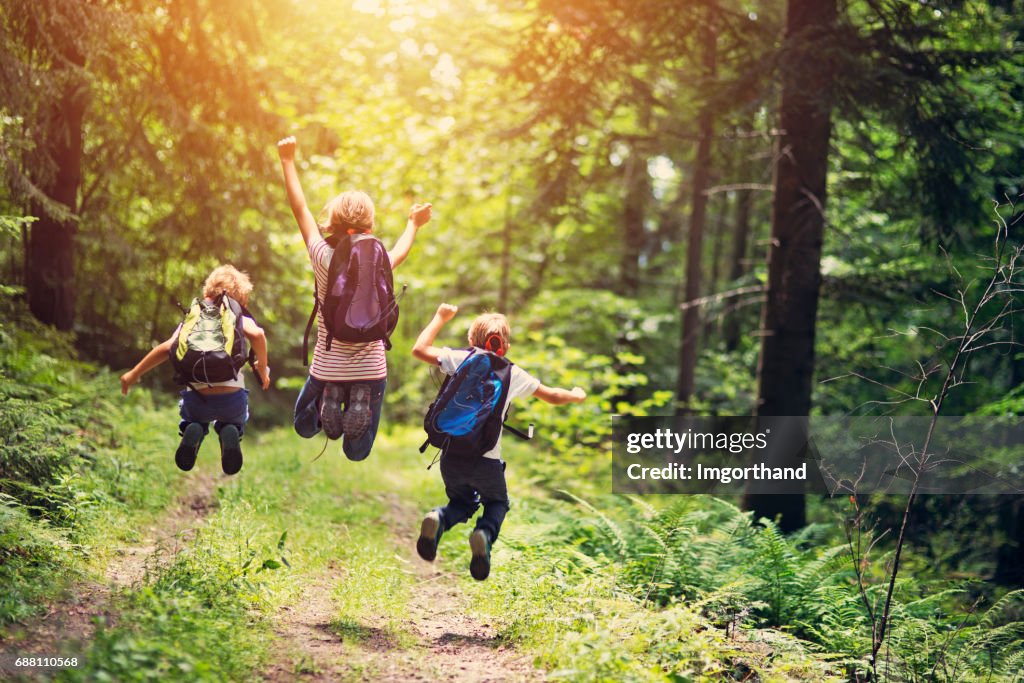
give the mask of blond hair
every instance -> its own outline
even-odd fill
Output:
[[[501,340],[503,349],[507,349],[510,343],[510,329],[508,319],[501,313],[485,313],[476,317],[470,325],[467,337],[471,346],[486,348],[487,339],[496,334]]]
[[[319,218],[319,227],[325,232],[332,234],[353,230],[360,232],[368,232],[374,228],[375,212],[374,203],[366,193],[361,191],[351,190],[342,193],[335,197],[326,204]]]
[[[231,265],[221,265],[213,270],[206,279],[203,288],[203,296],[210,299],[214,299],[223,292],[243,305],[247,305],[249,296],[253,288],[252,284],[247,274],[240,271]]]

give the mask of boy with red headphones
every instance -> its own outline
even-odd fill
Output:
[[[470,566],[471,574],[478,580],[487,579],[490,567],[490,549],[497,537],[509,506],[504,470],[506,465],[501,459],[501,437],[490,451],[471,457],[440,456],[440,468],[449,503],[430,511],[422,521],[417,551],[427,561],[435,560],[438,543],[443,533],[457,524],[468,521],[482,504],[484,510],[469,538],[472,555]],[[445,324],[453,318],[458,310],[456,306],[441,304],[431,321],[418,336],[412,352],[417,359],[439,366],[444,375],[452,375],[471,351],[467,349],[438,348],[433,345],[435,338]],[[514,398],[532,395],[551,404],[581,403],[587,395],[579,386],[569,390],[547,387],[520,367],[512,365],[505,411]],[[477,317],[470,325],[468,339],[471,346],[504,356],[510,345],[510,330],[507,318],[500,313],[487,313]]]

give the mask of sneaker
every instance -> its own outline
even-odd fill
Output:
[[[324,432],[329,439],[339,439],[343,432],[343,422],[342,403],[344,399],[344,387],[338,384],[328,383],[323,390],[321,410],[321,422]]]
[[[439,541],[443,533],[440,514],[437,510],[433,510],[426,515],[421,523],[420,536],[416,543],[417,552],[424,560],[431,561],[435,560]]]
[[[243,460],[242,452],[240,446],[240,435],[236,426],[230,424],[223,427],[220,432],[220,437],[222,468],[225,474],[232,475],[237,473],[242,468]]]
[[[490,558],[491,540],[488,532],[483,529],[477,528],[470,534],[469,541],[472,555],[470,565],[470,571],[473,578],[480,581],[484,580],[488,577],[490,569]]]
[[[362,384],[356,384],[351,387],[348,404],[341,419],[342,429],[346,439],[358,439],[366,432],[370,425],[371,419],[370,401],[371,397],[371,391],[369,386]]]
[[[178,468],[184,471],[189,471],[194,467],[199,449],[205,434],[202,426],[198,423],[190,423],[186,428],[183,434],[175,455],[175,461]]]

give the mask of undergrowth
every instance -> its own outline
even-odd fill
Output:
[[[708,497],[602,497],[589,501],[563,491],[555,500],[530,505],[525,526],[504,541],[510,546],[498,568],[500,592],[489,598],[489,609],[508,615],[507,637],[547,644],[543,662],[556,670],[556,676],[576,680],[866,680],[873,625],[858,590],[849,549],[827,525],[813,525],[788,538],[766,519],[755,524],[749,514],[724,501]],[[1024,636],[1024,590],[980,600],[977,582],[917,579],[908,575],[898,581],[896,606],[880,669],[885,681],[1012,681],[1019,674]],[[884,591],[882,558],[866,570],[868,600],[876,603]],[[544,607],[553,603],[560,606],[554,619]]]

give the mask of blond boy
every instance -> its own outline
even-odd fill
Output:
[[[241,469],[243,461],[240,441],[248,415],[248,394],[241,369],[235,380],[190,386],[181,392],[179,406],[181,421],[178,429],[182,438],[175,455],[176,466],[185,471],[192,470],[201,444],[212,421],[219,436],[222,455],[222,469],[227,474],[235,474]],[[220,294],[225,293],[240,304],[246,307],[253,287],[247,275],[230,265],[222,265],[212,271],[204,283],[203,296],[206,302],[213,303]],[[146,372],[169,360],[171,350],[181,325],[170,338],[153,348],[139,363],[120,377],[122,395],[126,395],[133,384],[137,383]],[[263,389],[268,389],[270,382],[265,331],[251,318],[246,315],[243,319],[243,331],[255,355],[254,366]]]
[[[429,512],[422,521],[417,550],[421,557],[429,561],[435,560],[438,543],[443,533],[457,524],[468,521],[482,504],[484,510],[469,538],[471,553],[470,572],[478,580],[486,580],[490,569],[490,548],[497,538],[509,506],[499,435],[496,445],[489,451],[468,456],[441,455],[440,468],[449,502]],[[466,357],[476,350],[485,350],[504,356],[510,347],[510,329],[506,316],[496,313],[483,314],[474,320],[469,329],[468,340],[473,349],[435,348],[434,340],[444,325],[453,318],[458,310],[456,306],[441,304],[430,322],[418,336],[412,351],[414,358],[440,367],[443,374],[453,375]],[[501,414],[506,414],[512,400],[519,397],[534,396],[546,402],[557,405],[582,402],[587,394],[579,387],[568,390],[546,386],[517,365],[512,365],[507,398]]]

